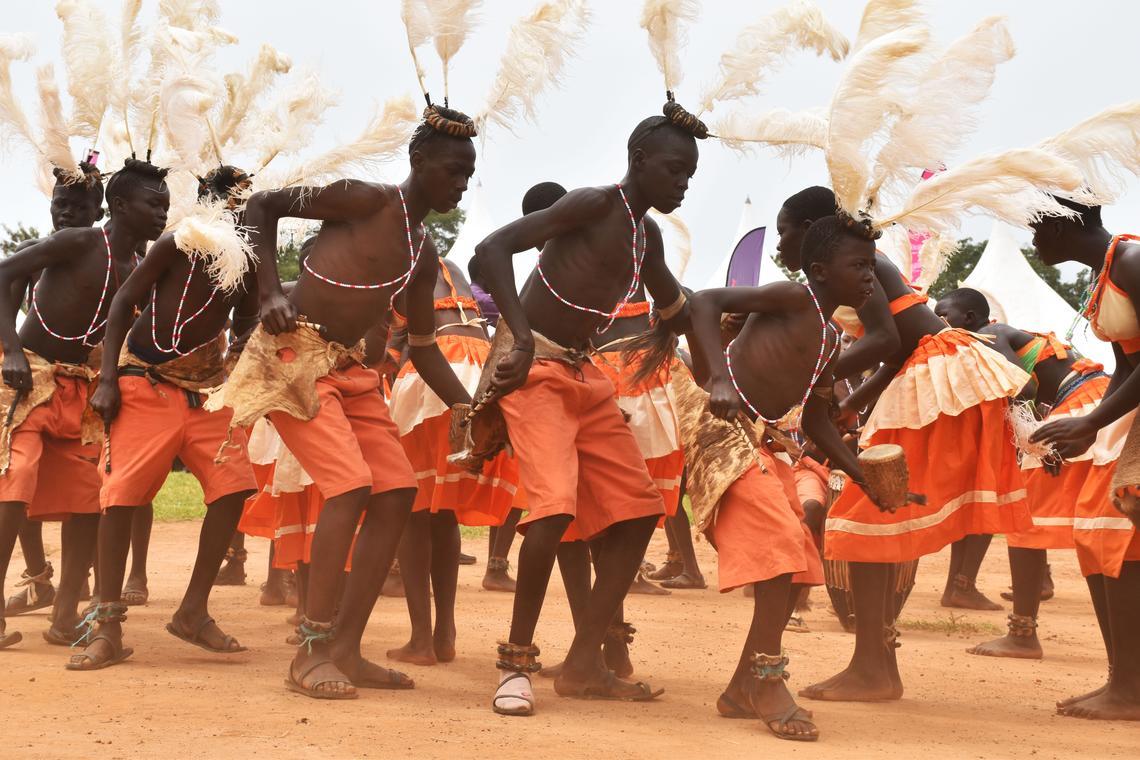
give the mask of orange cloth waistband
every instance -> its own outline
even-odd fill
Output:
[[[474,298],[466,296],[448,296],[446,297],[438,298],[434,300],[434,309],[439,310],[451,310],[463,308],[478,312],[478,306]]]
[[[617,313],[615,318],[627,318],[648,315],[650,311],[650,305],[648,301],[642,301],[638,302],[629,302],[622,304]]]

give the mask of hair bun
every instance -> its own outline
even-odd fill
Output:
[[[426,107],[423,113],[424,122],[436,131],[455,137],[461,137],[472,138],[477,136],[477,130],[473,119],[460,111],[432,104]]]
[[[696,116],[689,112],[670,97],[663,107],[663,113],[671,123],[681,128],[697,139],[706,139],[709,135],[708,127]]]
[[[147,161],[131,157],[124,160],[123,170],[136,173],[145,176],[161,180],[165,179],[170,170],[167,168],[161,168],[154,165]]]
[[[862,214],[857,218],[841,211],[837,215],[839,219],[846,228],[855,234],[868,240],[873,241],[878,239],[883,235],[882,230],[876,228],[869,217],[864,214]]]

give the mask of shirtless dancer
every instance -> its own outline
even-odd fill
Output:
[[[397,554],[412,627],[409,643],[387,653],[389,658],[425,666],[455,659],[455,603],[460,552],[460,526],[495,526],[503,524],[513,506],[518,478],[517,463],[503,451],[475,474],[449,462],[452,412],[425,384],[413,365],[404,364],[392,386],[390,405],[408,458],[416,473],[420,486]],[[435,326],[439,347],[469,391],[473,393],[491,347],[481,314],[463,272],[453,263],[441,257],[434,297]],[[437,611],[434,632],[432,625],[432,593]]]
[[[255,193],[247,204],[246,219],[255,253],[264,261],[274,261],[278,219],[291,216],[325,221],[297,282],[288,298],[282,292],[275,266],[258,268],[262,327],[256,328],[224,390],[224,403],[235,408],[235,424],[246,424],[267,413],[280,436],[326,498],[313,540],[305,614],[299,627],[302,641],[288,670],[287,687],[316,699],[356,699],[358,688],[412,688],[411,679],[365,660],[360,653],[361,637],[393,559],[416,492],[416,480],[379,391],[380,377],[361,363],[363,355],[354,348],[376,323],[385,323],[394,296],[405,293],[411,360],[434,392],[450,407],[470,399],[435,343],[433,297],[439,258],[421,223],[430,210],[446,212],[458,205],[475,167],[474,126],[469,116],[431,105],[409,143],[411,172],[398,187],[348,179],[320,188],[291,188]],[[338,593],[350,547],[363,515],[343,596]],[[299,368],[285,375],[283,366],[296,363]]]
[[[6,570],[26,504],[37,502],[65,510],[69,516],[63,527],[63,562],[50,635],[61,634],[69,643],[75,640],[79,596],[93,557],[99,523],[98,445],[92,441],[84,445],[80,422],[88,399],[88,385],[95,373],[86,364],[92,349],[101,341],[112,296],[130,273],[138,244],[158,237],[165,225],[169,197],[160,168],[129,158],[124,168],[114,174],[105,186],[111,219],[101,228],[64,229],[0,262],[0,342],[4,347],[3,379],[8,391],[4,399],[11,421],[9,470],[0,478],[0,574]],[[30,306],[31,312],[18,334],[14,326],[11,283],[29,278],[41,272]],[[40,465],[50,466],[51,478],[38,480]],[[13,634],[5,635],[0,627],[0,645],[12,643]],[[53,492],[50,498],[39,499],[49,487]]]
[[[51,582],[54,570],[45,553],[42,535],[42,522],[38,520],[25,520],[19,531],[19,541],[26,568],[16,586],[23,589],[8,598],[5,607],[6,615],[12,616],[53,606],[56,591]],[[67,176],[57,168],[54,172],[55,180],[50,206],[53,232],[69,228],[89,228],[103,218],[103,186],[96,167],[83,161],[79,167],[86,177],[92,177],[92,182],[65,182]],[[13,282],[12,301],[14,319],[29,290],[27,281]],[[15,254],[36,243],[39,239],[22,242],[15,250]]]
[[[1060,714],[1093,719],[1140,720],[1140,535],[1136,505],[1136,447],[1132,437],[1140,435],[1133,423],[1118,464],[1120,470],[1106,495],[1103,481],[1091,477],[1077,504],[1074,537],[1108,655],[1109,681],[1104,687],[1058,704]],[[1112,343],[1117,365],[1101,404],[1087,414],[1046,423],[1030,439],[1053,444],[1068,456],[1102,443],[1115,426],[1118,436],[1140,402],[1140,329],[1136,315],[1140,297],[1140,245],[1133,235],[1112,235],[1102,226],[1101,209],[1058,199],[1080,215],[1075,219],[1047,218],[1034,225],[1034,246],[1042,261],[1053,266],[1069,260],[1084,264],[1098,273],[1085,313],[1096,336]],[[1121,515],[1122,508],[1130,508],[1130,519]]]
[[[1114,445],[1098,446],[1096,451],[1046,463],[1034,456],[1023,454],[1022,461],[1033,524],[1031,530],[1007,535],[1014,604],[1008,635],[969,649],[971,654],[1032,659],[1040,659],[1044,654],[1037,633],[1037,618],[1047,572],[1046,555],[1047,549],[1074,549],[1074,520],[1076,505],[1089,479],[1094,479],[1106,495],[1122,437]],[[1021,396],[1032,399],[1048,421],[1082,414],[1099,404],[1110,381],[1101,365],[1079,357],[1072,348],[1051,335],[1040,335],[989,320],[989,304],[980,291],[962,287],[941,297],[934,311],[951,326],[994,337],[993,347],[1032,376]]]
[[[208,597],[246,499],[256,489],[246,452],[244,433],[235,434],[222,462],[214,461],[220,447],[226,443],[230,414],[203,410],[203,390],[219,385],[223,378],[224,331],[232,315],[236,332],[251,320],[258,296],[250,262],[244,276],[234,275],[233,287],[224,291],[208,272],[217,265],[215,251],[191,254],[180,248],[176,230],[161,235],[112,301],[99,383],[90,403],[110,432],[103,452],[101,502],[104,512],[99,531],[100,599],[91,616],[99,626],[83,651],[74,655],[66,666],[72,670],[96,670],[122,662],[134,652],[124,645],[122,626],[127,608],[120,598],[135,509],[150,503],[166,480],[177,456],[202,485],[207,508],[193,570],[183,599],[165,629],[174,636],[212,653],[230,654],[245,651],[233,637],[222,632],[208,612]],[[249,183],[248,174],[231,166],[221,166],[205,177],[199,199],[236,206],[238,193]]]
[[[509,639],[499,646],[499,685],[492,703],[496,713],[533,715],[534,701],[529,674],[539,670],[533,637],[560,541],[571,522],[592,545],[598,576],[590,595],[587,618],[577,630],[555,688],[559,695],[645,701],[658,695],[645,684],[622,682],[600,664],[598,655],[604,636],[633,580],[664,505],[613,396],[614,388],[586,358],[591,339],[609,326],[621,306],[634,296],[641,278],[668,320],[684,315],[679,286],[666,267],[659,228],[643,216],[651,206],[667,214],[680,205],[699,159],[694,132],[668,117],[656,116],[639,123],[628,140],[628,170],[620,185],[576,189],[545,210],[527,215],[490,235],[476,250],[487,285],[502,315],[495,339],[513,347],[494,370],[493,387],[518,460],[530,512],[523,522],[526,532],[520,552],[518,580]],[[514,280],[511,255],[541,245],[543,250],[534,276],[520,298]]]
[[[755,288],[724,288],[700,292],[692,298],[694,380],[708,386],[708,394],[675,380],[696,515],[718,553],[721,592],[754,585],[754,618],[735,672],[717,706],[722,715],[735,718],[759,717],[773,734],[783,739],[814,741],[819,735],[808,714],[797,706],[785,683],[788,660],[781,647],[782,631],[802,586],[823,583],[822,566],[813,539],[802,521],[791,468],[771,455],[765,430],[801,404],[804,433],[857,482],[862,482],[861,469],[830,419],[830,395],[816,388],[829,389],[841,334],[828,322],[836,306],[860,307],[873,293],[875,254],[873,242],[851,232],[836,216],[815,222],[804,237],[803,262],[809,284],[784,283]],[[749,315],[738,336],[721,349],[721,315],[741,312]],[[757,428],[746,430],[741,411]],[[783,369],[778,374],[770,371],[774,363]]]
[[[1029,377],[968,332],[948,329],[884,255],[876,254],[874,293],[856,313],[866,333],[836,360],[835,376],[841,379],[885,362],[867,382],[839,405],[842,411],[862,409],[861,396],[883,390],[864,428],[860,444],[896,443],[906,450],[912,491],[927,496],[927,505],[910,504],[894,513],[884,513],[851,482],[832,506],[826,523],[825,552],[828,558],[848,560],[856,618],[856,648],[850,667],[835,677],[799,692],[808,698],[845,701],[901,699],[903,685],[897,669],[892,583],[895,564],[918,559],[970,534],[1006,533],[1029,525],[1023,477],[1018,467],[1007,416],[1009,399],[1019,392]],[[798,260],[803,238],[803,215],[795,211],[798,199],[811,192],[820,206],[835,205],[825,188],[812,188],[788,199],[778,215],[779,249],[784,260]],[[933,419],[904,417],[893,410],[917,408],[914,372],[927,373],[940,389]],[[959,365],[956,378],[985,372],[994,381],[983,387],[956,387],[946,375],[952,365]],[[852,220],[853,229],[870,237],[874,232]]]

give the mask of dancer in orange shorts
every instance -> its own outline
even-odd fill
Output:
[[[1076,218],[1048,217],[1034,225],[1034,247],[1044,263],[1055,265],[1063,261],[1077,261],[1099,272],[1084,313],[1098,338],[1112,342],[1116,359],[1116,369],[1099,405],[1086,413],[1048,422],[1031,438],[1056,446],[1063,457],[1074,457],[1091,448],[1093,454],[1129,426],[1113,478],[1106,478],[1107,467],[1090,473],[1077,497],[1073,533],[1082,570],[1086,577],[1108,653],[1109,679],[1105,687],[1058,704],[1060,714],[1091,719],[1140,720],[1140,530],[1140,513],[1135,505],[1140,486],[1137,463],[1140,459],[1140,440],[1135,411],[1140,402],[1140,374],[1134,370],[1140,362],[1140,322],[1136,318],[1140,279],[1140,238],[1130,235],[1111,235],[1103,226],[1100,208],[1062,200],[1063,205],[1077,212]]]
[[[209,594],[247,498],[256,488],[245,449],[245,434],[239,430],[221,461],[214,460],[227,437],[230,415],[203,410],[204,390],[222,383],[224,330],[232,315],[238,333],[248,326],[256,301],[252,261],[218,243],[198,245],[185,222],[159,238],[111,303],[100,382],[91,402],[109,431],[102,459],[103,484],[99,495],[104,514],[100,527],[98,572],[107,585],[90,617],[99,626],[83,651],[70,658],[69,670],[94,670],[121,662],[133,652],[123,644],[121,592],[135,509],[149,504],[165,481],[177,456],[201,483],[207,508],[194,566],[185,595],[165,629],[174,636],[210,652],[232,654],[245,649],[216,625],[208,610]],[[220,166],[204,178],[199,202],[228,204],[231,214],[250,177],[233,166]],[[218,230],[237,239],[235,216],[218,221]],[[143,309],[136,321],[136,306]]]
[[[510,635],[498,650],[499,683],[492,704],[496,712],[513,715],[533,715],[535,702],[528,675],[539,670],[533,638],[559,542],[571,522],[593,546],[598,577],[589,597],[587,620],[578,627],[555,688],[563,696],[645,700],[657,695],[647,684],[623,682],[598,663],[598,652],[605,634],[634,578],[655,525],[666,510],[632,434],[615,400],[613,384],[586,358],[590,342],[636,294],[641,278],[667,318],[678,317],[684,304],[678,285],[666,267],[659,229],[644,215],[651,206],[668,213],[680,205],[697,162],[696,134],[704,134],[688,121],[655,116],[640,123],[628,141],[629,164],[626,176],[618,186],[573,190],[545,210],[529,214],[487,237],[475,250],[483,277],[502,315],[494,340],[506,356],[486,373],[479,390],[492,389],[497,405],[479,396],[480,415],[501,414],[519,463],[530,511],[519,527],[525,530]],[[539,263],[521,298],[516,288],[511,255],[542,245]]]
[[[455,606],[460,550],[460,526],[502,526],[514,503],[518,481],[518,464],[504,452],[484,464],[480,472],[471,472],[449,462],[452,412],[426,384],[413,365],[403,365],[392,387],[391,405],[403,446],[420,485],[398,554],[412,630],[408,644],[388,652],[389,658],[425,666],[455,659]],[[441,258],[434,297],[435,323],[440,348],[456,375],[470,392],[474,391],[491,346],[480,312],[461,269]],[[437,619],[433,631],[431,609],[433,592]]]
[[[435,343],[433,297],[439,258],[421,223],[430,210],[449,211],[460,201],[475,165],[473,120],[458,111],[430,105],[409,144],[410,176],[398,186],[346,180],[319,188],[297,187],[254,193],[245,208],[253,246],[263,261],[273,261],[278,219],[292,216],[336,222],[322,226],[292,293],[284,295],[275,267],[260,267],[261,326],[255,330],[224,389],[211,403],[234,408],[234,425],[248,424],[265,414],[325,498],[313,539],[305,614],[298,629],[301,639],[286,678],[287,688],[318,699],[356,699],[358,688],[412,688],[412,679],[364,659],[360,640],[395,554],[418,484],[380,391],[380,375],[364,364],[364,336],[372,330],[386,334],[390,308],[398,295],[409,321],[409,359],[448,407],[471,400]],[[363,514],[351,571],[341,593],[343,571]]]
[[[34,500],[53,511],[66,510],[70,515],[63,528],[64,560],[48,640],[70,644],[85,632],[78,630],[77,604],[94,554],[99,521],[97,456],[98,426],[81,425],[90,382],[96,374],[88,365],[93,348],[102,340],[108,307],[120,284],[131,271],[138,244],[158,236],[165,224],[169,195],[163,180],[164,172],[146,163],[130,160],[107,184],[106,195],[112,218],[101,228],[62,229],[0,262],[0,341],[4,346],[3,375],[5,392],[0,400],[6,411],[0,497],[0,574],[5,573],[27,505]],[[29,316],[17,334],[14,323],[13,284],[23,283],[37,273],[41,276],[30,298]],[[78,172],[68,166],[66,174],[94,196],[104,193],[98,172]],[[41,465],[51,465],[51,501],[36,499]],[[6,634],[0,617],[0,649],[19,640],[20,634]]]
[[[735,671],[717,705],[720,714],[734,718],[759,717],[773,734],[784,739],[814,742],[819,734],[808,713],[800,709],[786,686],[788,658],[782,653],[782,635],[801,587],[823,584],[822,562],[800,506],[792,467],[771,453],[768,437],[780,437],[799,406],[804,433],[837,465],[861,481],[860,468],[829,417],[829,388],[841,337],[829,320],[838,305],[861,306],[873,290],[874,245],[852,233],[834,216],[814,223],[805,235],[803,261],[809,284],[784,283],[755,288],[727,288],[698,292],[692,299],[691,345],[694,349],[694,379],[677,372],[673,383],[689,475],[689,491],[697,524],[717,550],[721,592],[745,586],[754,587],[754,617]],[[722,348],[721,319],[723,313],[747,314],[739,335]],[[799,347],[818,344],[818,350],[803,352]],[[773,364],[781,367],[779,374],[769,371]]]

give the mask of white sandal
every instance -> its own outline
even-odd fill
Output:
[[[529,676],[525,673],[519,672],[504,672],[496,693],[493,698],[492,707],[494,712],[501,715],[514,716],[532,716],[535,712],[535,700]]]

